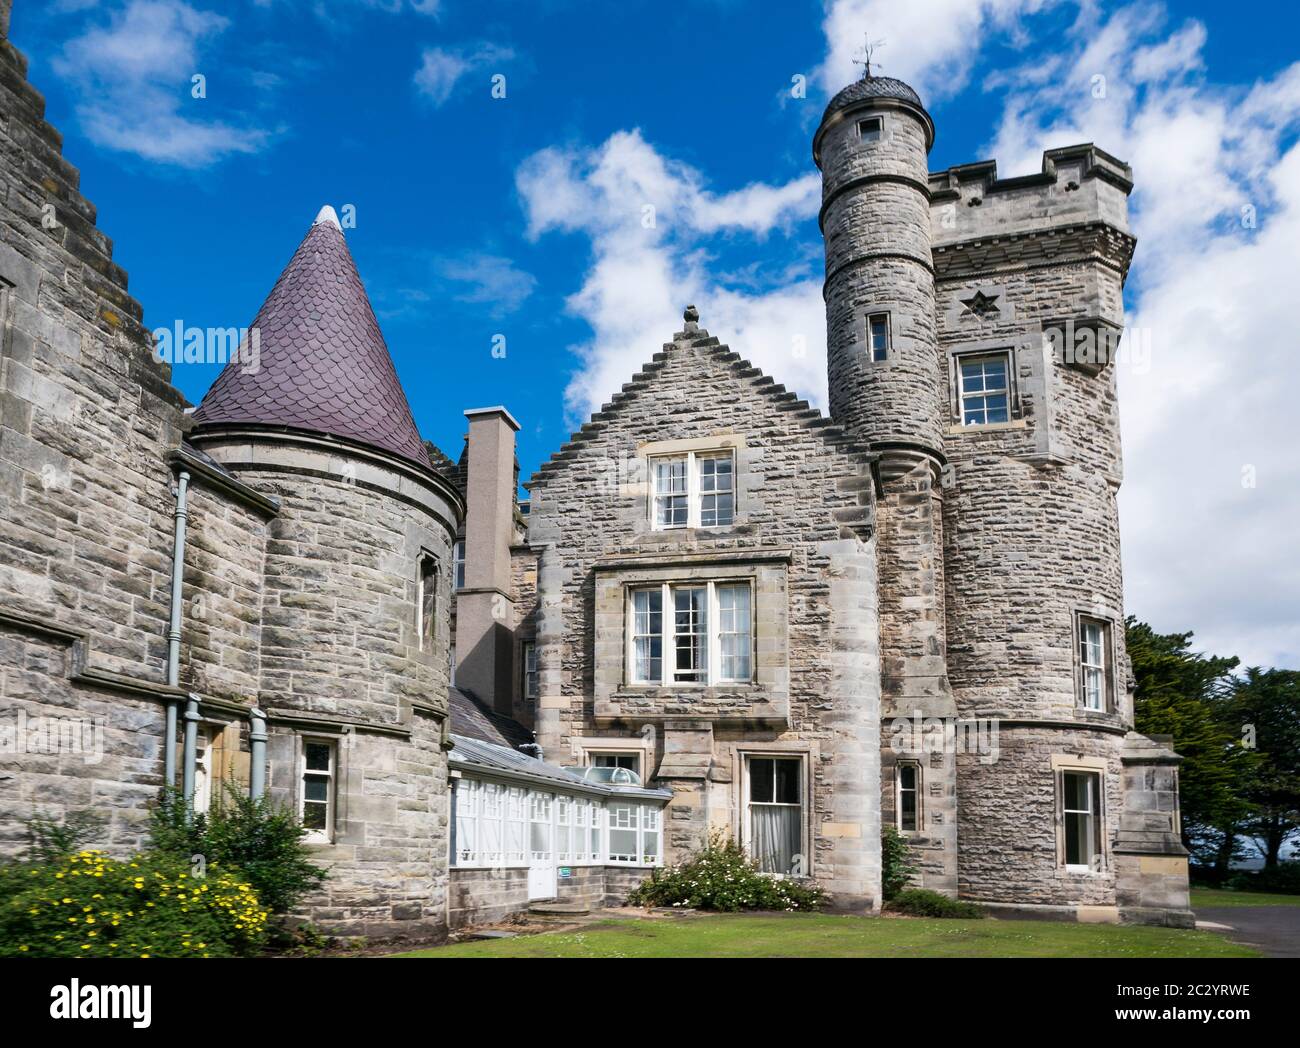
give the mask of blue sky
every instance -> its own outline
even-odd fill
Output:
[[[828,95],[856,74],[851,58],[869,32],[882,70],[920,89],[939,127],[931,168],[995,156],[1003,174],[1036,169],[1043,148],[1090,139],[1134,164],[1133,225],[1141,243],[1127,293],[1131,322],[1150,334],[1151,366],[1120,373],[1127,474],[1122,500],[1128,608],[1164,630],[1195,628],[1204,646],[1258,662],[1300,665],[1300,472],[1288,453],[1295,340],[1287,310],[1300,257],[1300,69],[1295,64],[1296,8],[1284,3],[1082,3],[1068,0],[836,0],[824,3],[470,2],[458,0],[17,0],[10,37],[27,55],[47,107],[151,325],[246,326],[322,203],[356,208],[348,238],[423,433],[455,457],[462,441],[464,408],[505,402],[523,423],[519,454],[525,476],[679,327],[681,306],[695,301],[709,330],[817,403],[825,404],[816,177],[808,142]],[[173,378],[197,403],[218,368],[184,364]],[[206,98],[192,98],[193,75],[206,77]]]

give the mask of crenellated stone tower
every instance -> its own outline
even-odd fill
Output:
[[[915,91],[900,80],[868,74],[832,98],[813,140],[813,155],[824,176],[820,221],[825,240],[828,379],[832,418],[879,455],[884,494],[878,505],[882,686],[882,814],[891,822],[903,794],[916,801],[919,823],[911,841],[924,885],[951,894],[957,893],[955,765],[951,746],[942,744],[956,710],[946,670],[943,589],[943,449],[947,410],[937,332],[927,159],[935,128]],[[917,727],[902,737],[889,726],[904,717]],[[924,798],[908,791],[923,782]]]

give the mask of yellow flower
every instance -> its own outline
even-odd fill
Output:
[[[25,943],[19,946],[20,952],[28,952],[29,948]]]

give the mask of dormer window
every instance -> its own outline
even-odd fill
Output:
[[[732,452],[725,451],[657,457],[651,460],[653,494],[651,511],[655,530],[728,526],[733,523],[735,506],[734,459]]]
[[[875,142],[881,139],[883,127],[883,121],[881,117],[872,117],[863,119],[858,122],[858,129],[860,140],[864,142]]]
[[[866,324],[868,340],[868,350],[871,361],[876,362],[885,361],[888,357],[890,342],[889,314],[881,312],[868,315]]]

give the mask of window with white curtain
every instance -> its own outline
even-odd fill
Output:
[[[630,590],[628,609],[629,635],[628,678],[632,683],[657,685],[743,683],[752,680],[752,590],[749,582],[710,581],[697,583],[667,583]]]
[[[749,853],[762,872],[780,875],[789,875],[801,872],[803,824],[802,760],[797,757],[750,756],[746,762],[746,840]]]
[[[717,451],[706,453],[689,452],[681,455],[655,457],[649,461],[653,490],[650,509],[653,527],[657,530],[685,528],[730,526],[734,521],[735,501],[735,476],[734,457],[732,451]]]

